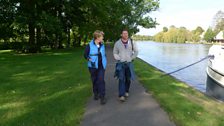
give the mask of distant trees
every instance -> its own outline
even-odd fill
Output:
[[[140,35],[133,35],[132,38],[134,40],[153,40],[153,37],[152,36]]]
[[[154,41],[163,42],[170,42],[179,43],[183,43],[187,41],[194,42],[198,42],[204,40],[208,42],[212,42],[215,37],[220,31],[224,31],[224,12],[222,11],[218,11],[215,15],[213,19],[212,27],[210,27],[205,31],[202,27],[198,26],[195,30],[190,31],[183,27],[177,28],[176,27],[172,25],[169,29],[167,27],[163,27],[163,31],[158,33],[153,37],[154,39]]]
[[[213,23],[211,28],[210,26],[206,31],[204,35],[204,40],[208,42],[214,41],[213,40],[217,34],[221,31],[224,31],[224,12],[222,11],[218,11],[215,15],[213,19]]]
[[[224,18],[220,20],[217,24],[215,28],[215,33],[217,33],[217,35],[220,31],[224,31]]]
[[[174,26],[170,26],[170,28],[169,29],[165,27],[164,27],[162,32],[160,32],[154,36],[154,40],[160,42],[170,42],[179,43],[183,43],[192,39],[192,37],[191,32],[184,27],[177,28]]]
[[[217,29],[215,30],[213,30],[210,26],[205,32],[203,28],[199,26],[194,30],[191,31],[186,29],[185,27],[176,28],[175,26],[171,26],[168,30],[164,27],[162,32],[157,33],[154,37],[153,35],[153,40],[159,42],[167,42],[180,43],[184,43],[188,41],[191,42],[199,42],[203,40],[205,40],[207,42],[212,42],[217,34],[218,34]],[[221,26],[220,29],[222,28]],[[218,25],[217,27],[219,27]]]
[[[167,27],[163,27],[163,32],[167,32],[168,30],[168,28]]]
[[[172,25],[169,29],[166,27],[164,27],[162,32],[160,32],[154,36],[154,41],[163,42],[168,42],[181,43],[185,43],[187,41],[194,42],[198,42],[202,39],[201,36],[204,31],[204,29],[203,28],[199,26],[194,30],[191,31],[187,29],[184,27],[182,27],[178,28]]]
[[[214,24],[213,22],[213,29],[215,34],[217,35],[220,31],[224,31],[224,12],[222,11],[218,11],[214,17],[213,20]],[[224,35],[223,36],[224,38]]]
[[[224,30],[224,12],[220,10],[221,11],[219,11],[214,15],[213,20],[212,28],[217,35],[219,32]]]
[[[216,34],[212,29],[213,28],[208,28],[204,35],[204,40],[208,42],[211,42],[214,38]]]
[[[201,36],[204,31],[204,29],[202,27],[198,26],[195,30],[191,31],[191,36],[192,34],[191,38],[192,36],[191,40],[194,42],[198,42],[202,40]]]
[[[159,0],[140,0],[136,1],[130,0],[1,0],[0,5],[0,41],[5,42],[27,42],[26,48],[28,52],[36,52],[40,50],[42,46],[49,46],[57,49],[66,47],[68,48],[72,46],[79,46],[82,42],[86,42],[90,39],[92,39],[92,32],[97,29],[102,30],[106,33],[105,38],[111,41],[117,39],[120,35],[121,29],[126,28],[130,29],[130,34],[134,34],[138,32],[138,26],[141,26],[145,28],[150,28],[155,27],[156,21],[149,16],[148,13],[156,10],[159,6]]]

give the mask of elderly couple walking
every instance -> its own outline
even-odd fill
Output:
[[[113,53],[114,57],[117,61],[114,76],[118,78],[119,80],[119,100],[124,103],[126,99],[129,95],[129,90],[131,82],[131,79],[134,79],[134,68],[132,62],[137,56],[138,54],[138,50],[136,44],[130,39],[129,38],[128,34],[128,30],[124,29],[121,33],[121,39],[118,40],[115,44],[113,49]],[[100,99],[100,103],[103,104],[101,105],[106,104],[105,91],[105,82],[104,78],[107,62],[105,47],[103,43],[104,32],[96,30],[93,35],[94,39],[90,41],[88,45],[86,46],[84,54],[85,60],[86,58],[88,62],[88,66],[91,77],[93,88],[94,100],[96,100]]]

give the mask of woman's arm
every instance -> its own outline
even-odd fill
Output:
[[[91,58],[89,56],[90,48],[89,44],[88,44],[85,49],[84,53],[84,57],[87,61],[88,60]]]

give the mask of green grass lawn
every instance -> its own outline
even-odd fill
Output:
[[[159,71],[153,67],[142,61],[138,59],[135,62],[135,69],[139,80],[143,83],[144,87],[150,91],[160,104],[163,109],[169,114],[171,120],[175,122],[177,126],[224,126],[224,104],[216,101],[210,98],[181,82],[177,80],[170,76],[160,77],[163,73]]]
[[[28,55],[15,54],[6,50],[7,51],[0,51],[0,124],[2,126],[78,126],[83,115],[86,102],[91,95],[91,86],[90,79],[86,63],[83,57],[83,48],[77,48],[72,50],[68,50],[45,52],[40,54]]]

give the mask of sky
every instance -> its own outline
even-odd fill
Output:
[[[160,8],[156,11],[148,14],[154,19],[156,17],[156,21],[160,24],[155,27],[157,28],[147,29],[140,27],[139,26],[140,30],[141,31],[136,34],[143,35],[154,35],[162,30],[163,27],[168,27],[168,28],[172,25],[176,26],[177,27],[185,27],[190,30],[194,29],[198,26],[200,26],[205,30],[210,26],[212,25],[213,18],[216,13],[220,10],[224,11],[224,0],[160,0]]]

